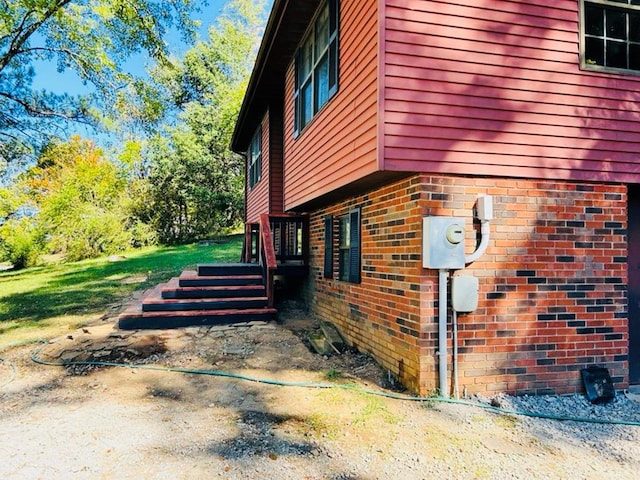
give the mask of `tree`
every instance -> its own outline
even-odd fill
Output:
[[[184,58],[169,65],[161,65],[153,74],[160,91],[165,92],[165,101],[168,111],[178,111],[174,124],[151,140],[152,163],[150,179],[155,223],[162,241],[170,243],[185,242],[216,233],[238,225],[242,218],[243,196],[243,158],[230,151],[231,136],[246,87],[264,23],[265,3],[246,0],[236,0],[229,3],[215,25],[210,28],[208,42],[201,41],[185,54]]]
[[[24,190],[17,184],[0,189],[0,260],[9,261],[17,269],[36,265],[43,247],[44,237],[31,217],[30,204]]]
[[[115,252],[149,240],[147,233],[131,213],[127,178],[124,171],[106,158],[104,152],[89,141],[83,140],[76,136],[68,142],[52,144],[45,148],[36,165],[23,176],[21,185],[30,197],[35,208],[34,222],[38,225],[38,231],[46,232],[48,249],[53,252],[63,253],[69,261]]]
[[[94,122],[99,115],[95,107],[106,106],[102,113],[107,115],[114,105],[123,107],[128,103],[122,100],[134,89],[145,90],[145,84],[122,71],[123,62],[133,55],[144,52],[161,64],[166,63],[167,55],[166,46],[163,39],[169,28],[175,26],[187,36],[193,35],[193,23],[189,16],[195,7],[192,0],[0,0],[0,174],[7,163],[44,145],[68,121]],[[34,64],[39,61],[56,62],[59,71],[73,70],[85,81],[97,87],[92,99],[33,90]]]

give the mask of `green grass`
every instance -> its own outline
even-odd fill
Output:
[[[131,251],[124,254],[125,260],[111,263],[107,257],[71,263],[54,264],[17,271],[0,272],[0,346],[30,339],[36,335],[40,338],[51,336],[53,332],[76,328],[90,320],[104,314],[112,305],[126,301],[134,291],[148,288],[177,275],[183,269],[193,267],[198,263],[239,261],[243,236],[229,236],[212,246],[189,245],[173,247],[154,247]]]
[[[343,378],[343,376],[342,372],[334,367],[331,367],[324,375],[325,379],[332,381],[334,381]]]
[[[390,411],[384,401],[379,397],[362,393],[365,404],[359,411],[352,421],[352,425],[365,425],[374,420],[377,421],[382,421],[388,424],[395,424],[399,422],[399,418]]]

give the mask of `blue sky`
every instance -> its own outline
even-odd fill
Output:
[[[51,62],[40,62],[35,65],[36,75],[32,87],[37,90],[45,89],[58,94],[67,93],[72,95],[85,94],[91,91],[91,85],[84,85],[77,75],[72,71],[57,72],[55,60]],[[198,35],[206,37],[208,28],[215,20],[229,0],[208,0],[208,5],[202,7],[202,11],[195,15],[196,19],[200,20],[202,25]],[[126,68],[129,73],[140,75],[144,74],[145,68],[149,63],[147,58],[143,56],[133,58],[127,63]],[[172,54],[179,56],[185,52],[188,47],[181,40],[178,34],[174,32],[168,36],[169,50]]]

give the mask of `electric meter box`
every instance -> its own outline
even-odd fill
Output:
[[[465,218],[433,216],[433,217],[423,217],[423,249],[422,256],[424,268],[439,269],[461,269],[465,267],[465,231],[464,226],[465,222]]]

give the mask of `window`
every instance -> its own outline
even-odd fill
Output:
[[[298,50],[295,61],[295,77],[294,100],[295,109],[294,122],[294,134],[296,135],[302,130],[337,91],[338,87],[338,0],[326,0],[313,21],[310,29]]]
[[[635,72],[640,73],[640,0],[581,0],[581,65],[583,69],[630,73]]]
[[[349,277],[350,253],[351,238],[350,231],[350,220],[348,215],[340,217],[339,228],[339,276],[340,280],[348,281]]]
[[[361,263],[360,254],[360,245],[361,241],[360,228],[360,209],[355,209],[350,211],[348,215],[343,216],[339,218],[339,239],[338,243],[339,249],[339,279],[353,283],[360,283],[361,279],[360,270]]]
[[[324,225],[324,254],[323,277],[329,279],[334,277],[334,223],[337,224],[338,236],[337,242],[338,250],[338,279],[344,281],[354,283],[360,283],[361,279],[361,212],[360,207],[349,211],[347,215],[337,217],[335,222],[333,216],[327,216],[323,219]]]
[[[262,160],[262,128],[260,127],[253,137],[249,148],[248,157],[249,188],[251,188],[261,180]]]

